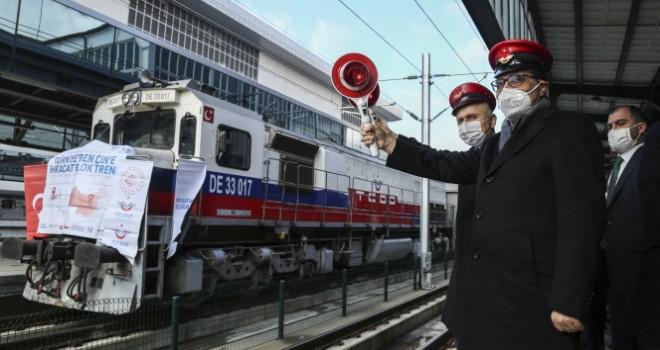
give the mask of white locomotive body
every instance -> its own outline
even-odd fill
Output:
[[[229,281],[247,281],[255,287],[269,283],[275,276],[304,276],[367,263],[397,260],[410,255],[416,248],[420,219],[419,178],[386,167],[383,160],[333,142],[312,139],[270,123],[257,113],[201,91],[194,81],[186,80],[152,87],[129,85],[122,92],[100,99],[93,114],[93,138],[110,144],[133,146],[138,156],[153,161],[147,208],[140,234],[138,252],[132,265],[112,248],[72,235],[55,235],[31,241],[12,241],[3,245],[3,256],[30,260],[30,281],[25,289],[25,298],[45,303],[102,312],[122,313],[136,310],[143,298],[158,298],[195,292]],[[203,185],[186,215],[172,252],[173,214],[177,168],[181,158],[199,159],[206,163]],[[447,226],[444,184],[432,181],[430,221],[434,235]],[[127,298],[133,301],[121,309],[98,301],[110,298]]]

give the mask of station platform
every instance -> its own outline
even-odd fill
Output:
[[[48,310],[52,306],[29,301],[23,298],[22,294],[26,284],[25,269],[25,265],[21,265],[18,261],[5,259],[0,258],[0,320],[26,314]]]
[[[26,267],[15,260],[4,259],[0,258],[0,297],[3,297],[21,294],[25,286],[26,280],[25,273]]]
[[[256,350],[269,350],[282,349],[292,346],[346,324],[369,316],[417,297],[422,293],[429,293],[431,290],[413,290],[393,294],[387,302],[376,303],[362,309],[354,311],[346,317],[339,317],[309,328],[288,335],[283,339],[274,340],[252,348]],[[383,337],[391,337],[395,334],[402,334],[407,332],[402,330],[412,328],[408,323],[414,322],[414,311],[409,318],[403,317],[392,323],[387,323],[364,334],[353,343],[350,339],[342,341],[342,345],[336,345],[329,348],[334,350],[345,349],[364,349],[385,348]],[[424,335],[429,337],[447,329],[441,322],[437,321],[434,327],[429,328],[429,334]],[[429,305],[427,312],[435,312],[439,316],[444,305],[445,297],[443,296],[436,306]],[[435,288],[442,288],[448,284],[448,279],[434,278],[433,283]],[[396,346],[388,348],[398,350]],[[395,340],[391,338],[390,343]]]

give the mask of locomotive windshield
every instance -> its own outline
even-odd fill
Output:
[[[170,149],[174,146],[175,126],[175,119],[176,115],[174,109],[164,110],[159,110],[144,112],[127,113],[116,115],[114,121],[112,144],[117,145],[129,145],[134,147],[138,147],[158,149]]]

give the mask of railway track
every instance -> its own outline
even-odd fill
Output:
[[[47,312],[0,323],[0,349],[52,349],[74,346],[79,349],[96,349],[105,348],[112,344],[114,349],[120,344],[119,348],[130,348],[139,343],[147,348],[158,348],[170,342],[171,306],[169,302],[153,300],[145,302],[136,312],[126,315],[107,315],[74,310],[53,309]],[[244,328],[267,315],[276,315],[277,300],[276,285],[265,288],[254,296],[246,296],[246,288],[233,287],[215,291],[216,299],[206,302],[191,303],[180,309],[182,335],[181,340],[182,348],[206,348],[204,337],[222,335],[230,342],[245,337],[233,329],[243,327],[246,334],[251,332]],[[316,315],[329,308],[339,307],[329,299],[336,298],[341,289],[338,277],[328,280],[327,275],[321,284],[321,277],[292,283],[287,290],[287,300],[299,305],[287,307],[287,316],[291,322],[300,322]],[[351,288],[362,293],[373,287],[373,278],[382,278],[382,265],[351,270]],[[390,265],[390,282],[394,289],[397,282],[411,286],[412,275],[410,261]],[[198,331],[207,327],[209,331]]]
[[[432,301],[441,299],[443,303],[447,288],[446,286],[429,291],[419,296],[386,309],[369,315],[354,321],[346,323],[336,328],[285,348],[287,350],[301,350],[335,348],[339,349],[356,347],[354,342],[349,345],[345,344],[349,338],[357,339],[363,338],[367,341],[368,336],[364,336],[365,333],[374,330],[380,326],[388,323],[392,320],[400,317],[404,314],[419,308]],[[447,344],[453,338],[449,332],[444,332],[439,334],[429,341],[431,347],[424,347],[424,349],[442,349],[442,346]],[[374,346],[367,346],[368,349]]]

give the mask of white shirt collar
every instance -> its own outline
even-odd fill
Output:
[[[623,159],[624,164],[625,163],[627,163],[632,157],[636,151],[636,150],[640,148],[644,143],[639,143],[628,150],[618,155]]]

